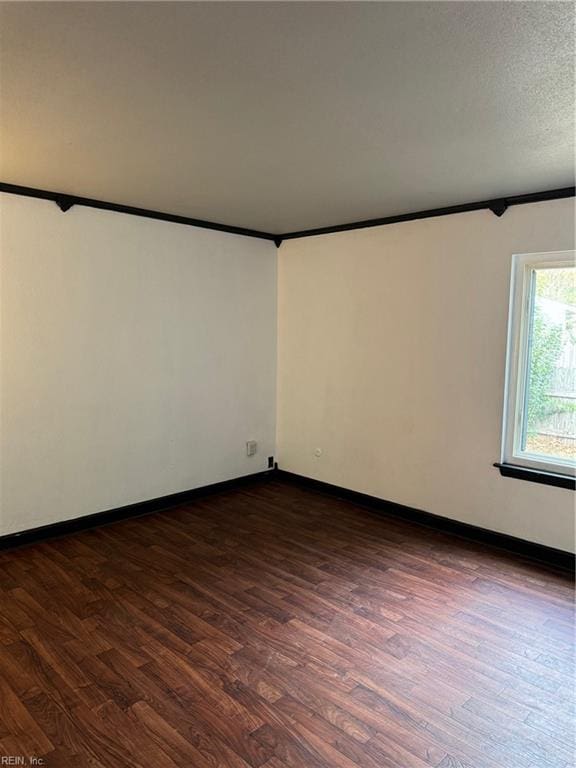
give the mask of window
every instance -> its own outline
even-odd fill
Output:
[[[576,280],[575,252],[514,255],[512,265],[502,464],[564,476],[574,476],[576,464]]]

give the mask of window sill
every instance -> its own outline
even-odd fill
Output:
[[[502,476],[514,478],[569,489],[576,490],[576,477],[567,475],[563,475],[529,468],[516,465],[501,463],[495,463],[494,466],[498,468]]]

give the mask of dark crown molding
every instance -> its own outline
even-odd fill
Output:
[[[73,206],[77,205],[143,217],[233,234],[273,241],[277,241],[277,236],[270,233],[208,221],[131,206],[114,203],[83,197],[0,182],[0,192],[53,201],[57,204],[61,211],[66,212]]]
[[[277,234],[239,227],[183,216],[51,191],[0,182],[0,192],[53,201],[64,212],[77,205],[192,226],[212,230],[272,241],[278,248],[284,240],[301,238],[368,228],[409,221],[481,210],[489,210],[498,217],[502,216],[510,206],[574,197],[576,193],[576,187],[571,187],[481,201],[384,217],[313,229]]]
[[[487,209],[500,218],[510,206],[574,197],[576,192],[575,186],[558,189],[462,204],[374,219],[365,220],[338,225],[292,232],[281,235],[282,240],[294,239],[374,227],[415,220],[449,215]]]

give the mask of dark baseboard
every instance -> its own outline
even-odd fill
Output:
[[[7,535],[0,537],[0,551],[71,534],[167,509],[211,495],[237,489],[269,479],[282,481],[297,485],[313,491],[343,499],[381,513],[445,533],[458,536],[465,539],[519,555],[574,574],[576,563],[574,554],[423,511],[404,505],[275,468],[271,470],[261,472],[124,506]]]
[[[369,495],[282,470],[278,468],[273,475],[275,479],[299,485],[310,490],[337,497],[371,509],[375,511],[436,530],[519,555],[574,574],[576,562],[576,556],[571,553],[458,521]]]
[[[131,518],[145,515],[186,503],[211,495],[235,489],[258,482],[272,475],[275,470],[265,471],[220,482],[209,485],[139,502],[121,507],[51,524],[6,535],[0,537],[0,551],[56,537],[64,536],[84,530],[98,527]]]

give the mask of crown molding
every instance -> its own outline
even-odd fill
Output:
[[[286,240],[323,235],[382,226],[397,223],[481,210],[489,210],[498,217],[502,216],[510,206],[574,197],[576,192],[575,186],[539,192],[493,199],[372,219],[319,228],[277,234],[214,222],[147,209],[29,187],[0,182],[0,192],[53,201],[64,212],[77,205],[132,215],[250,237],[272,241],[278,247]]]
[[[234,226],[173,214],[143,208],[125,205],[62,193],[0,182],[0,192],[56,202],[61,211],[66,212],[76,205],[131,215],[185,225],[276,242],[278,236],[267,232]]]
[[[468,203],[386,217],[353,222],[344,224],[291,232],[280,235],[282,240],[296,239],[374,227],[415,220],[449,215],[486,209],[492,211],[497,217],[501,217],[510,206],[575,197],[576,187],[567,187],[558,189]]]

